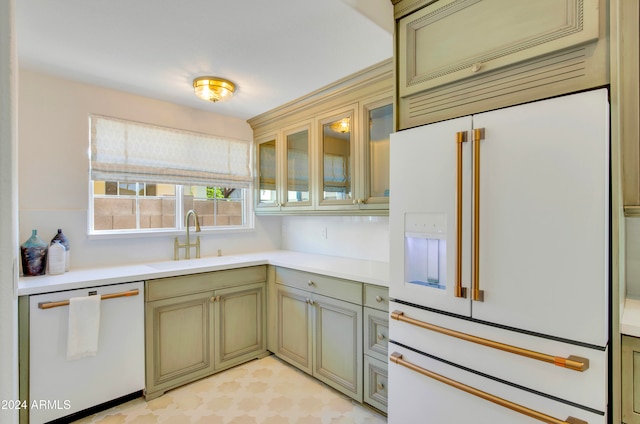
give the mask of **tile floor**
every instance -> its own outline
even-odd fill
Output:
[[[173,390],[147,403],[142,397],[75,422],[79,424],[97,423],[104,424],[257,424],[283,424],[287,423],[314,424],[382,424],[387,422],[385,417],[355,402],[306,374],[288,365],[274,356],[270,356],[245,364]]]

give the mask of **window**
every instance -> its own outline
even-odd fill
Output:
[[[91,116],[91,178],[90,233],[96,234],[113,233],[132,233],[172,231],[183,229],[186,212],[192,209],[196,211],[202,228],[247,228],[252,226],[249,212],[251,187],[250,158],[251,142],[228,139],[98,116]]]

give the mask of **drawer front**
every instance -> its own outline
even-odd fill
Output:
[[[508,385],[485,376],[470,372],[451,363],[446,363],[410,350],[392,344],[391,354],[403,362],[397,362],[391,357],[388,367],[389,383],[393,389],[389,392],[388,411],[390,424],[413,423],[467,423],[490,424],[498,423],[521,424],[538,424],[542,422],[565,422],[569,416],[590,424],[603,424],[607,422],[606,416],[596,413],[526,390]],[[556,421],[535,419],[525,415],[523,408],[548,416]],[[507,400],[516,409],[511,409],[503,404],[493,402]],[[405,364],[414,366],[409,369]],[[469,393],[466,389],[472,389]]]
[[[318,274],[278,267],[276,270],[276,282],[289,286],[309,291],[315,293],[343,300],[349,302],[362,305],[362,283],[354,281],[336,278]]]
[[[503,329],[391,302],[390,327],[391,341],[389,346],[390,352],[395,349],[394,343],[398,343],[506,381],[564,399],[604,413],[607,408],[607,390],[608,384],[607,361],[607,350],[593,349]],[[401,312],[405,318],[412,319],[442,328],[538,353],[549,355],[553,358],[581,357],[589,361],[587,370],[577,371],[525,356],[470,341],[395,319],[396,311]]]
[[[388,287],[376,286],[377,285],[364,284],[364,305],[368,307],[385,311],[389,311],[389,291]]]
[[[266,281],[266,265],[256,266],[180,276],[149,280],[145,282],[146,301],[150,301],[197,293],[207,291],[243,284],[256,283]]]
[[[364,360],[364,402],[384,412],[387,412],[387,392],[388,388],[387,379],[387,363],[365,355]]]
[[[388,353],[389,322],[387,313],[385,312],[366,307],[364,308],[365,318],[364,326],[365,336],[365,354],[386,362]]]

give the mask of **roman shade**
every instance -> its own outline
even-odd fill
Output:
[[[238,140],[106,117],[94,115],[90,116],[91,139],[91,180],[129,182],[162,183],[215,186],[229,188],[248,188],[251,183],[251,141]]]

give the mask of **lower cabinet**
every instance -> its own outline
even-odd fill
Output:
[[[273,329],[268,347],[280,358],[356,400],[370,405],[383,412],[387,412],[388,311],[389,307],[388,288],[364,283],[279,267],[271,267],[269,282],[269,329]]]
[[[388,346],[389,325],[388,304],[388,288],[371,285],[364,285],[364,292],[364,376],[364,402],[386,413],[387,409],[387,390]]]
[[[362,363],[362,306],[334,298],[276,283],[276,355],[334,388],[360,402],[363,398]]]
[[[145,316],[146,372],[146,383],[145,398],[149,400],[159,396],[168,390],[260,356],[266,353],[266,281],[266,267],[262,266],[147,281]]]
[[[622,421],[626,424],[636,424],[640,423],[640,338],[624,336],[622,338]]]

